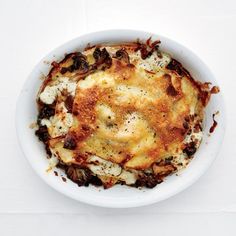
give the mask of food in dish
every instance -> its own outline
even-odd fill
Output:
[[[68,54],[61,62],[52,62],[52,68],[41,87],[37,99],[39,112],[37,120],[38,127],[35,133],[45,145],[51,168],[55,166],[63,169],[69,178],[80,186],[87,186],[91,184],[108,188],[116,184],[124,184],[130,186],[152,188],[163,181],[165,177],[174,173],[187,166],[201,143],[203,132],[204,109],[210,98],[211,94],[219,92],[218,87],[211,87],[210,83],[201,83],[193,79],[190,74],[178,61],[159,49],[160,41],[152,42],[149,38],[145,43],[140,41],[115,45],[97,45],[85,48],[83,52],[76,52]]]

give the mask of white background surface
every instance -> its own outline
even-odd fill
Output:
[[[165,0],[160,1],[148,0],[125,1],[119,0],[40,0],[36,1],[28,0],[13,1],[0,0],[0,60],[1,70],[0,83],[0,146],[1,150],[0,193],[0,236],[19,235],[77,235],[123,235],[203,235],[236,235],[236,120],[236,90],[236,0],[200,0],[196,1],[182,0]],[[122,28],[139,29],[158,33],[177,40],[197,53],[213,71],[224,94],[227,111],[227,130],[222,148],[217,159],[207,173],[194,185],[178,195],[160,203],[145,207],[133,209],[107,209],[89,206],[69,199],[51,189],[36,176],[24,157],[17,142],[14,123],[15,105],[20,89],[29,73],[37,62],[52,49],[73,38],[88,32],[113,28]]]

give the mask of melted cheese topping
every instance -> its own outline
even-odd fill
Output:
[[[183,145],[195,138],[200,143],[202,136],[201,132],[196,133],[194,137],[186,136],[186,131],[183,126],[186,116],[197,114],[202,117],[202,105],[199,100],[199,91],[185,75],[181,76],[165,68],[171,62],[171,57],[162,51],[161,56],[155,52],[145,60],[141,58],[140,51],[135,52],[131,49],[127,48],[132,66],[116,58],[112,58],[112,65],[109,69],[102,71],[97,71],[77,81],[69,75],[48,83],[39,96],[40,100],[47,105],[56,102],[56,114],[49,119],[42,119],[41,124],[47,126],[51,139],[48,144],[54,156],[67,164],[80,163],[78,156],[82,157],[83,163],[96,175],[103,179],[107,177],[112,178],[116,181],[120,180],[129,185],[134,184],[138,177],[136,171],[148,170],[153,164],[170,156],[175,157],[173,162],[179,168],[181,162],[184,167],[188,162],[183,151]],[[64,90],[74,97],[73,114],[68,113],[62,98]],[[64,139],[72,136],[76,141],[76,150],[71,150],[64,148]],[[113,55],[120,48],[107,46],[107,50]],[[91,61],[94,48],[86,51],[87,58]]]
[[[160,57],[159,58],[156,52],[153,52],[151,56],[145,59],[143,59],[142,60],[140,51],[135,52],[137,53],[132,53],[130,56],[131,63],[133,63],[137,65],[140,68],[157,73],[158,72],[163,68],[168,65],[171,59],[171,57],[167,54],[162,52]]]
[[[133,184],[136,182],[137,178],[136,174],[125,170],[120,167],[119,165],[103,159],[96,156],[90,156],[88,159],[88,168],[94,173],[99,176],[106,176],[116,178],[117,180],[121,180],[126,182],[127,185]]]
[[[46,104],[51,104],[56,100],[57,96],[60,96],[62,91],[65,90],[67,90],[69,94],[70,94],[73,96],[75,95],[75,91],[77,83],[73,81],[70,81],[70,79],[66,77],[60,77],[55,85],[54,83],[53,83],[45,87],[43,91],[41,93],[39,97],[42,102]]]
[[[138,66],[141,62],[136,62],[136,68],[129,68],[123,63],[113,58],[113,66],[108,70],[95,73],[78,82],[75,99],[75,103],[82,107],[86,102],[81,103],[82,99],[88,99],[94,103],[93,107],[88,108],[95,118],[89,121],[86,115],[83,115],[83,111],[79,112],[79,116],[73,117],[78,120],[75,127],[70,128],[71,133],[80,132],[80,126],[87,125],[92,130],[92,134],[85,138],[78,146],[79,151],[82,155],[86,153],[92,153],[106,160],[118,163],[125,163],[125,168],[134,169],[145,169],[160,158],[171,155],[173,150],[181,146],[184,138],[184,132],[183,127],[184,117],[193,112],[198,104],[198,92],[186,78],[180,78],[159,66],[152,66],[156,61],[152,57],[144,63],[150,64],[152,71],[162,71],[161,75],[151,74],[145,71],[142,66]],[[171,82],[180,95],[175,97],[168,95],[166,91]],[[162,64],[159,59],[158,65],[165,65],[168,61],[165,55]],[[168,76],[164,75],[168,72]]]

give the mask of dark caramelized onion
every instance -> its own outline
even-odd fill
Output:
[[[43,142],[47,142],[49,140],[50,136],[49,134],[46,126],[39,126],[39,129],[35,131],[36,136],[38,136],[39,140]]]
[[[183,150],[183,152],[187,154],[188,157],[190,157],[194,155],[197,150],[195,142],[191,142],[187,144],[186,145],[186,146]]]
[[[62,67],[60,71],[61,74],[65,74],[67,72],[75,72],[73,71],[78,70],[79,73],[83,74],[88,72],[89,70],[89,64],[88,64],[86,56],[79,52],[77,52],[72,56],[73,64],[67,67]]]
[[[138,42],[137,43],[138,47],[137,45],[136,51],[140,50],[141,56],[141,57],[143,60],[152,55],[153,52],[156,51],[158,52],[159,44],[160,44],[160,40],[157,40],[153,42],[151,42],[151,36],[146,42],[146,44]]]
[[[215,115],[218,113],[216,113],[212,115],[213,121],[213,123],[211,127],[210,128],[209,132],[212,133],[213,133],[218,123],[216,122],[215,117]]]
[[[123,61],[128,64],[130,64],[130,61],[128,53],[124,50],[126,49],[121,48],[123,49],[121,49],[116,52],[116,58]]]
[[[71,167],[70,165],[66,171],[66,173],[69,179],[76,183],[80,186],[88,186],[92,178],[92,174],[90,170],[86,168],[76,168],[73,164]]]
[[[162,181],[162,179],[158,178],[159,177],[153,174],[151,174],[143,173],[142,176],[139,177],[139,180],[138,178],[135,184],[135,187],[141,187],[154,188],[156,185],[161,183]]]
[[[173,85],[170,84],[167,88],[166,91],[169,96],[173,96],[174,97],[178,95],[178,93],[173,86]]]
[[[68,96],[67,97],[65,101],[65,106],[68,111],[68,113],[72,113],[73,104],[74,98],[74,97],[70,95]]]
[[[182,64],[177,61],[178,60],[172,59],[168,65],[165,67],[168,69],[174,71],[181,76],[185,76],[189,77],[190,76],[188,71],[183,68]]]
[[[67,149],[74,150],[76,148],[77,144],[76,145],[76,140],[73,136],[69,136],[69,135],[65,138],[64,142],[64,146],[63,147]]]
[[[40,125],[40,121],[43,119],[49,119],[50,117],[55,115],[55,108],[44,104],[42,108],[41,108],[39,112],[38,119],[37,123]]]
[[[101,68],[103,70],[110,68],[112,64],[112,60],[109,53],[107,52],[106,48],[103,48],[101,51],[98,47],[94,50],[93,54],[94,60],[95,58],[95,64],[94,62],[93,67],[94,69]]]

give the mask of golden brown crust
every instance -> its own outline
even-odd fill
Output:
[[[73,107],[74,118],[78,120],[79,126],[72,127],[66,137],[76,136],[77,150],[82,155],[87,152],[97,155],[105,159],[118,163],[122,163],[125,167],[139,170],[143,170],[149,167],[156,161],[169,153],[169,149],[173,146],[179,146],[182,142],[187,131],[184,129],[183,125],[185,118],[190,112],[188,103],[194,102],[197,103],[197,97],[193,98],[186,98],[187,94],[184,94],[181,88],[181,80],[179,76],[167,71],[165,75],[152,81],[145,80],[141,78],[138,70],[134,67],[127,67],[127,63],[113,58],[113,62],[111,68],[106,71],[105,75],[115,78],[115,83],[127,86],[140,86],[150,93],[154,93],[159,89],[160,97],[150,101],[134,101],[135,97],[128,102],[122,102],[118,103],[119,95],[109,88],[105,88],[98,86],[83,90],[77,87],[76,95]],[[122,126],[125,121],[126,117],[129,113],[136,112],[142,116],[151,132],[155,132],[156,136],[149,148],[144,149],[140,155],[132,151],[133,145],[137,145],[143,133],[136,133],[137,143],[131,144],[125,144],[120,140],[114,136],[110,138],[109,131],[105,132],[102,136],[96,128],[97,119],[99,118],[95,111],[95,107],[97,102],[108,105],[116,115],[116,124],[118,128]],[[102,151],[97,151],[101,148],[95,146],[99,139],[102,142],[97,145],[99,146],[103,144],[103,148],[113,149],[123,153],[122,155],[114,154],[116,156],[108,155]],[[106,144],[106,140],[103,142],[104,139],[113,140],[114,144]],[[169,86],[172,86],[175,94],[168,92]],[[173,110],[176,105],[182,106],[181,110]],[[197,94],[198,90],[191,87],[192,90]],[[135,140],[135,136],[131,134],[130,138]],[[186,78],[181,79],[186,81]]]
[[[194,80],[186,69],[176,60],[172,59],[163,66],[157,66],[158,60],[162,60],[163,55],[158,51],[159,41],[152,42],[149,38],[145,44],[138,42],[110,46],[99,45],[87,47],[83,53],[72,53],[68,55],[59,63],[53,62],[53,67],[42,87],[41,92],[48,85],[52,85],[57,82],[57,78],[64,76],[77,83],[75,97],[62,91],[62,96],[47,109],[47,113],[54,113],[49,109],[54,109],[57,115],[57,108],[63,101],[68,113],[72,113],[73,121],[66,134],[59,137],[50,138],[45,127],[41,128],[41,140],[45,140],[46,146],[55,151],[61,162],[67,165],[78,165],[85,168],[82,172],[91,177],[91,173],[86,169],[90,155],[96,155],[104,160],[119,164],[124,170],[141,171],[152,170],[152,175],[142,172],[143,180],[139,182],[140,186],[145,185],[150,187],[162,181],[163,177],[175,171],[175,167],[169,163],[162,165],[164,159],[182,151],[191,157],[196,150],[194,142],[189,145],[182,145],[195,119],[194,115],[198,118],[199,126],[203,118],[203,110],[210,99],[210,95],[219,92],[218,86],[211,88],[209,83],[201,83]],[[97,175],[107,189],[118,182],[118,178]],[[154,51],[156,56],[153,68],[143,64],[151,58]],[[77,178],[75,168],[70,168],[68,172],[73,180]],[[63,119],[67,119],[64,114]]]

